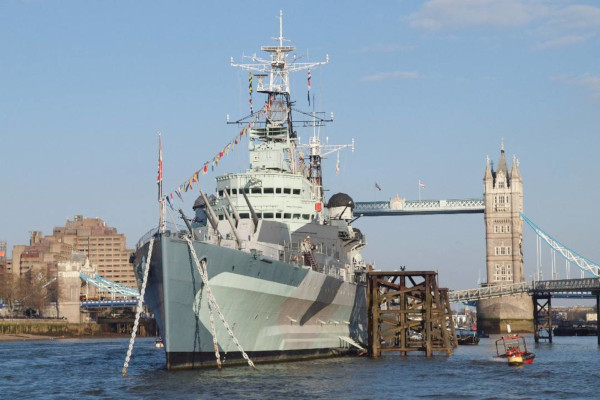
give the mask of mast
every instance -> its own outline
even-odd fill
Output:
[[[354,152],[355,144],[353,138],[351,144],[337,145],[322,144],[317,130],[315,126],[320,126],[315,117],[315,121],[313,137],[311,137],[308,147],[309,149],[309,178],[312,184],[314,197],[321,203],[324,199],[321,162],[322,158],[330,154],[337,152],[339,158],[339,151],[345,148],[351,148],[352,152]],[[305,144],[298,147],[307,147]],[[333,116],[331,116],[331,120],[333,120]],[[320,211],[321,215],[324,211]]]
[[[299,63],[295,54],[290,59],[290,54],[295,50],[294,46],[283,44],[287,41],[283,34],[283,11],[279,12],[279,36],[273,39],[278,44],[269,46],[261,46],[261,50],[269,54],[268,59],[254,55],[250,57],[252,63],[238,64],[231,58],[231,66],[247,70],[258,79],[256,91],[266,94],[267,100],[263,109],[265,116],[265,121],[254,125],[250,133],[250,139],[267,142],[281,150],[287,152],[289,171],[295,174],[302,173],[301,163],[296,162],[296,149],[301,148],[308,148],[309,163],[308,178],[311,183],[313,197],[317,203],[323,203],[322,158],[327,155],[348,147],[354,151],[354,139],[351,144],[341,145],[322,144],[320,140],[318,130],[324,123],[333,121],[333,112],[330,118],[325,117],[324,113],[314,112],[309,113],[292,108],[293,104],[290,94],[290,73],[308,70],[308,82],[310,94],[310,70],[320,65],[329,64],[329,55],[324,62],[311,62]],[[305,117],[295,122],[307,127],[312,125],[314,132],[309,145],[301,145],[293,128],[292,111]],[[319,206],[318,211],[323,218],[323,208]],[[231,123],[242,123],[241,120]],[[258,150],[260,146],[251,148]]]
[[[285,145],[288,156],[289,168],[292,173],[298,173],[295,155],[297,139],[292,120],[292,103],[290,95],[290,73],[309,69],[329,63],[329,57],[323,62],[316,62],[298,63],[295,54],[289,61],[289,54],[295,50],[294,46],[283,45],[286,40],[283,33],[283,11],[279,13],[279,36],[273,39],[277,41],[277,45],[261,46],[261,50],[269,54],[269,59],[262,58],[256,55],[249,57],[253,63],[241,64],[234,63],[233,56],[231,60],[231,66],[250,71],[258,80],[256,91],[267,95],[264,109],[266,120],[264,129],[252,129],[253,137],[266,142],[279,142]],[[268,76],[268,84],[263,81]]]
[[[165,209],[165,200],[162,195],[163,168],[162,153],[161,134],[159,131],[158,136],[159,145],[158,148],[158,168],[157,179],[158,191],[159,213],[159,232],[163,234],[166,228]]]

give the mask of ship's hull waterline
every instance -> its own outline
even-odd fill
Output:
[[[300,266],[266,258],[259,255],[195,241],[193,245],[199,260],[205,260],[210,287],[223,315],[243,349],[255,363],[292,360],[345,354],[349,347],[345,337],[366,344],[366,302],[364,285],[352,283]],[[210,316],[207,292],[186,240],[168,233],[155,238],[145,297],[145,302],[153,312],[164,340],[167,369],[191,369],[216,365],[215,349],[210,326]],[[219,353],[224,365],[247,363],[220,320],[217,312],[213,310]],[[138,275],[147,256],[148,246],[148,242],[137,250]]]

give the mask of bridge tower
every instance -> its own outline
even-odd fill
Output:
[[[523,184],[517,159],[513,157],[512,167],[509,171],[502,142],[499,161],[496,169],[487,159],[483,183],[483,194],[485,207],[484,216],[486,231],[486,255],[487,281],[484,285],[499,285],[524,282],[522,243],[523,237],[523,222],[519,214],[523,209]],[[506,324],[510,323],[513,330],[524,331],[531,331],[533,310],[530,296],[525,294],[479,301],[477,306],[478,316],[478,328],[491,333],[497,333],[506,331]]]

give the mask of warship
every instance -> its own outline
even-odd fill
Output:
[[[294,46],[284,45],[282,13],[279,14],[279,36],[275,45],[260,47],[268,55],[264,59],[255,55],[248,64],[237,64],[231,59],[231,66],[249,71],[250,77],[257,79],[256,92],[265,97],[264,107],[246,117],[230,123],[248,124],[249,169],[245,172],[229,173],[216,177],[216,192],[208,196],[202,191],[193,206],[193,216],[188,217],[180,210],[185,227],[166,223],[162,212],[159,226],[140,239],[132,260],[144,301],[154,315],[163,340],[167,369],[173,370],[248,363],[293,360],[340,355],[360,348],[367,341],[365,276],[367,267],[360,253],[367,241],[360,231],[352,226],[354,203],[349,195],[340,192],[325,199],[322,174],[322,162],[326,155],[340,152],[343,148],[354,148],[354,144],[330,145],[320,141],[320,129],[334,117],[324,117],[325,113],[298,111],[290,92],[290,73],[307,70],[309,86],[311,69],[329,62],[300,63],[293,54]],[[311,140],[305,145],[300,143],[297,127],[306,129]],[[164,211],[164,196],[161,202]]]

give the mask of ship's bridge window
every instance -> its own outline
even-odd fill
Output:
[[[221,197],[223,197],[223,190],[219,190],[218,192],[218,196]]]
[[[273,213],[264,213],[263,216],[263,218],[268,219],[272,219],[274,215]]]
[[[262,213],[256,213],[258,218],[260,218],[258,219],[262,218]]]
[[[284,194],[291,194],[291,189],[289,188],[284,188],[283,191]]]
[[[249,213],[241,213],[239,214],[240,218],[245,219],[251,218],[250,217]]]
[[[310,214],[302,214],[302,218],[306,220],[308,220],[310,218],[309,215]]]
[[[280,219],[282,216],[282,214],[281,213],[277,213],[276,212],[275,217]]]
[[[248,194],[249,193],[249,189],[247,188],[242,188],[244,189],[240,189],[240,193],[244,192],[244,193]]]
[[[261,188],[252,188],[251,191],[251,193],[261,193]]]
[[[300,214],[293,214],[293,219],[300,219]]]
[[[299,195],[300,193],[300,189],[293,189],[293,194],[295,195]]]
[[[284,214],[283,218],[286,219],[291,219],[291,213],[284,213]]]
[[[282,193],[282,188],[276,188],[275,191],[275,193],[279,193],[278,194]]]
[[[233,190],[232,188],[230,193],[235,195],[236,193],[237,195],[237,189],[234,188]]]
[[[271,194],[274,193],[274,189],[272,188],[264,188],[263,191],[263,193],[267,194]]]
[[[217,216],[219,217],[219,220],[223,220],[224,218],[224,216],[222,215]]]

